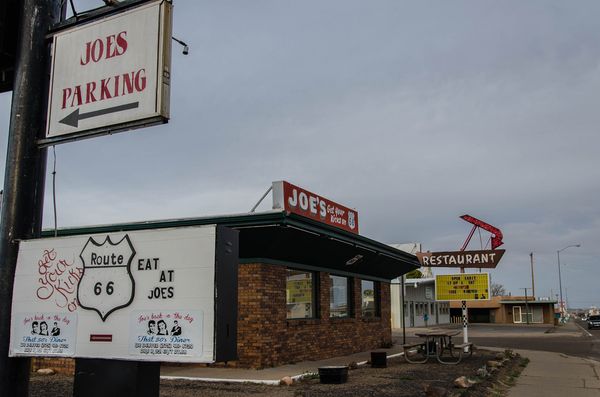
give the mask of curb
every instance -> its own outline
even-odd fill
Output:
[[[201,377],[179,376],[172,376],[164,375],[159,377],[162,380],[184,380],[200,382],[229,383],[245,383],[260,384],[274,386],[280,385],[280,379],[276,380],[245,379],[233,378],[205,378]],[[301,374],[290,376],[291,380],[297,381],[306,377],[318,375],[316,372],[306,372]],[[403,356],[403,352],[387,355],[387,359]],[[359,367],[367,365],[370,361],[363,361],[356,363]]]

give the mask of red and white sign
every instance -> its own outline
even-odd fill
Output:
[[[354,233],[358,234],[358,212],[304,189],[285,181],[273,182],[273,209],[281,209],[293,213]]]
[[[102,19],[65,30],[54,35],[52,65],[46,138],[99,134],[149,124],[166,122],[169,116],[171,17],[171,3],[166,1],[153,1]]]

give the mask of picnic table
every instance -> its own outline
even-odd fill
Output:
[[[414,334],[422,340],[415,343],[407,344],[403,345],[404,356],[407,362],[414,363],[423,363],[427,362],[429,358],[436,357],[438,361],[443,364],[458,364],[462,359],[464,353],[468,353],[468,357],[472,356],[473,348],[473,343],[469,343],[457,344],[452,342],[452,338],[460,334],[460,331],[448,330],[427,331]],[[415,355],[411,356],[411,354],[416,349]]]

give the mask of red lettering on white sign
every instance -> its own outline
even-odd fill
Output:
[[[354,210],[341,205],[323,197],[291,184],[285,181],[275,183],[282,183],[282,202],[285,210],[300,215],[304,216],[329,225],[337,227],[350,232],[358,234],[358,212]]]

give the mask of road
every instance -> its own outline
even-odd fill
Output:
[[[475,324],[469,325],[469,341],[478,346],[484,346],[515,349],[537,350],[563,353],[569,355],[593,359],[600,362],[600,329],[587,330],[587,324],[578,320],[558,327],[546,326]],[[397,343],[401,343],[401,333],[397,330],[393,333]],[[407,341],[418,340],[411,336],[413,331],[407,328]],[[455,324],[447,327],[456,328]]]

